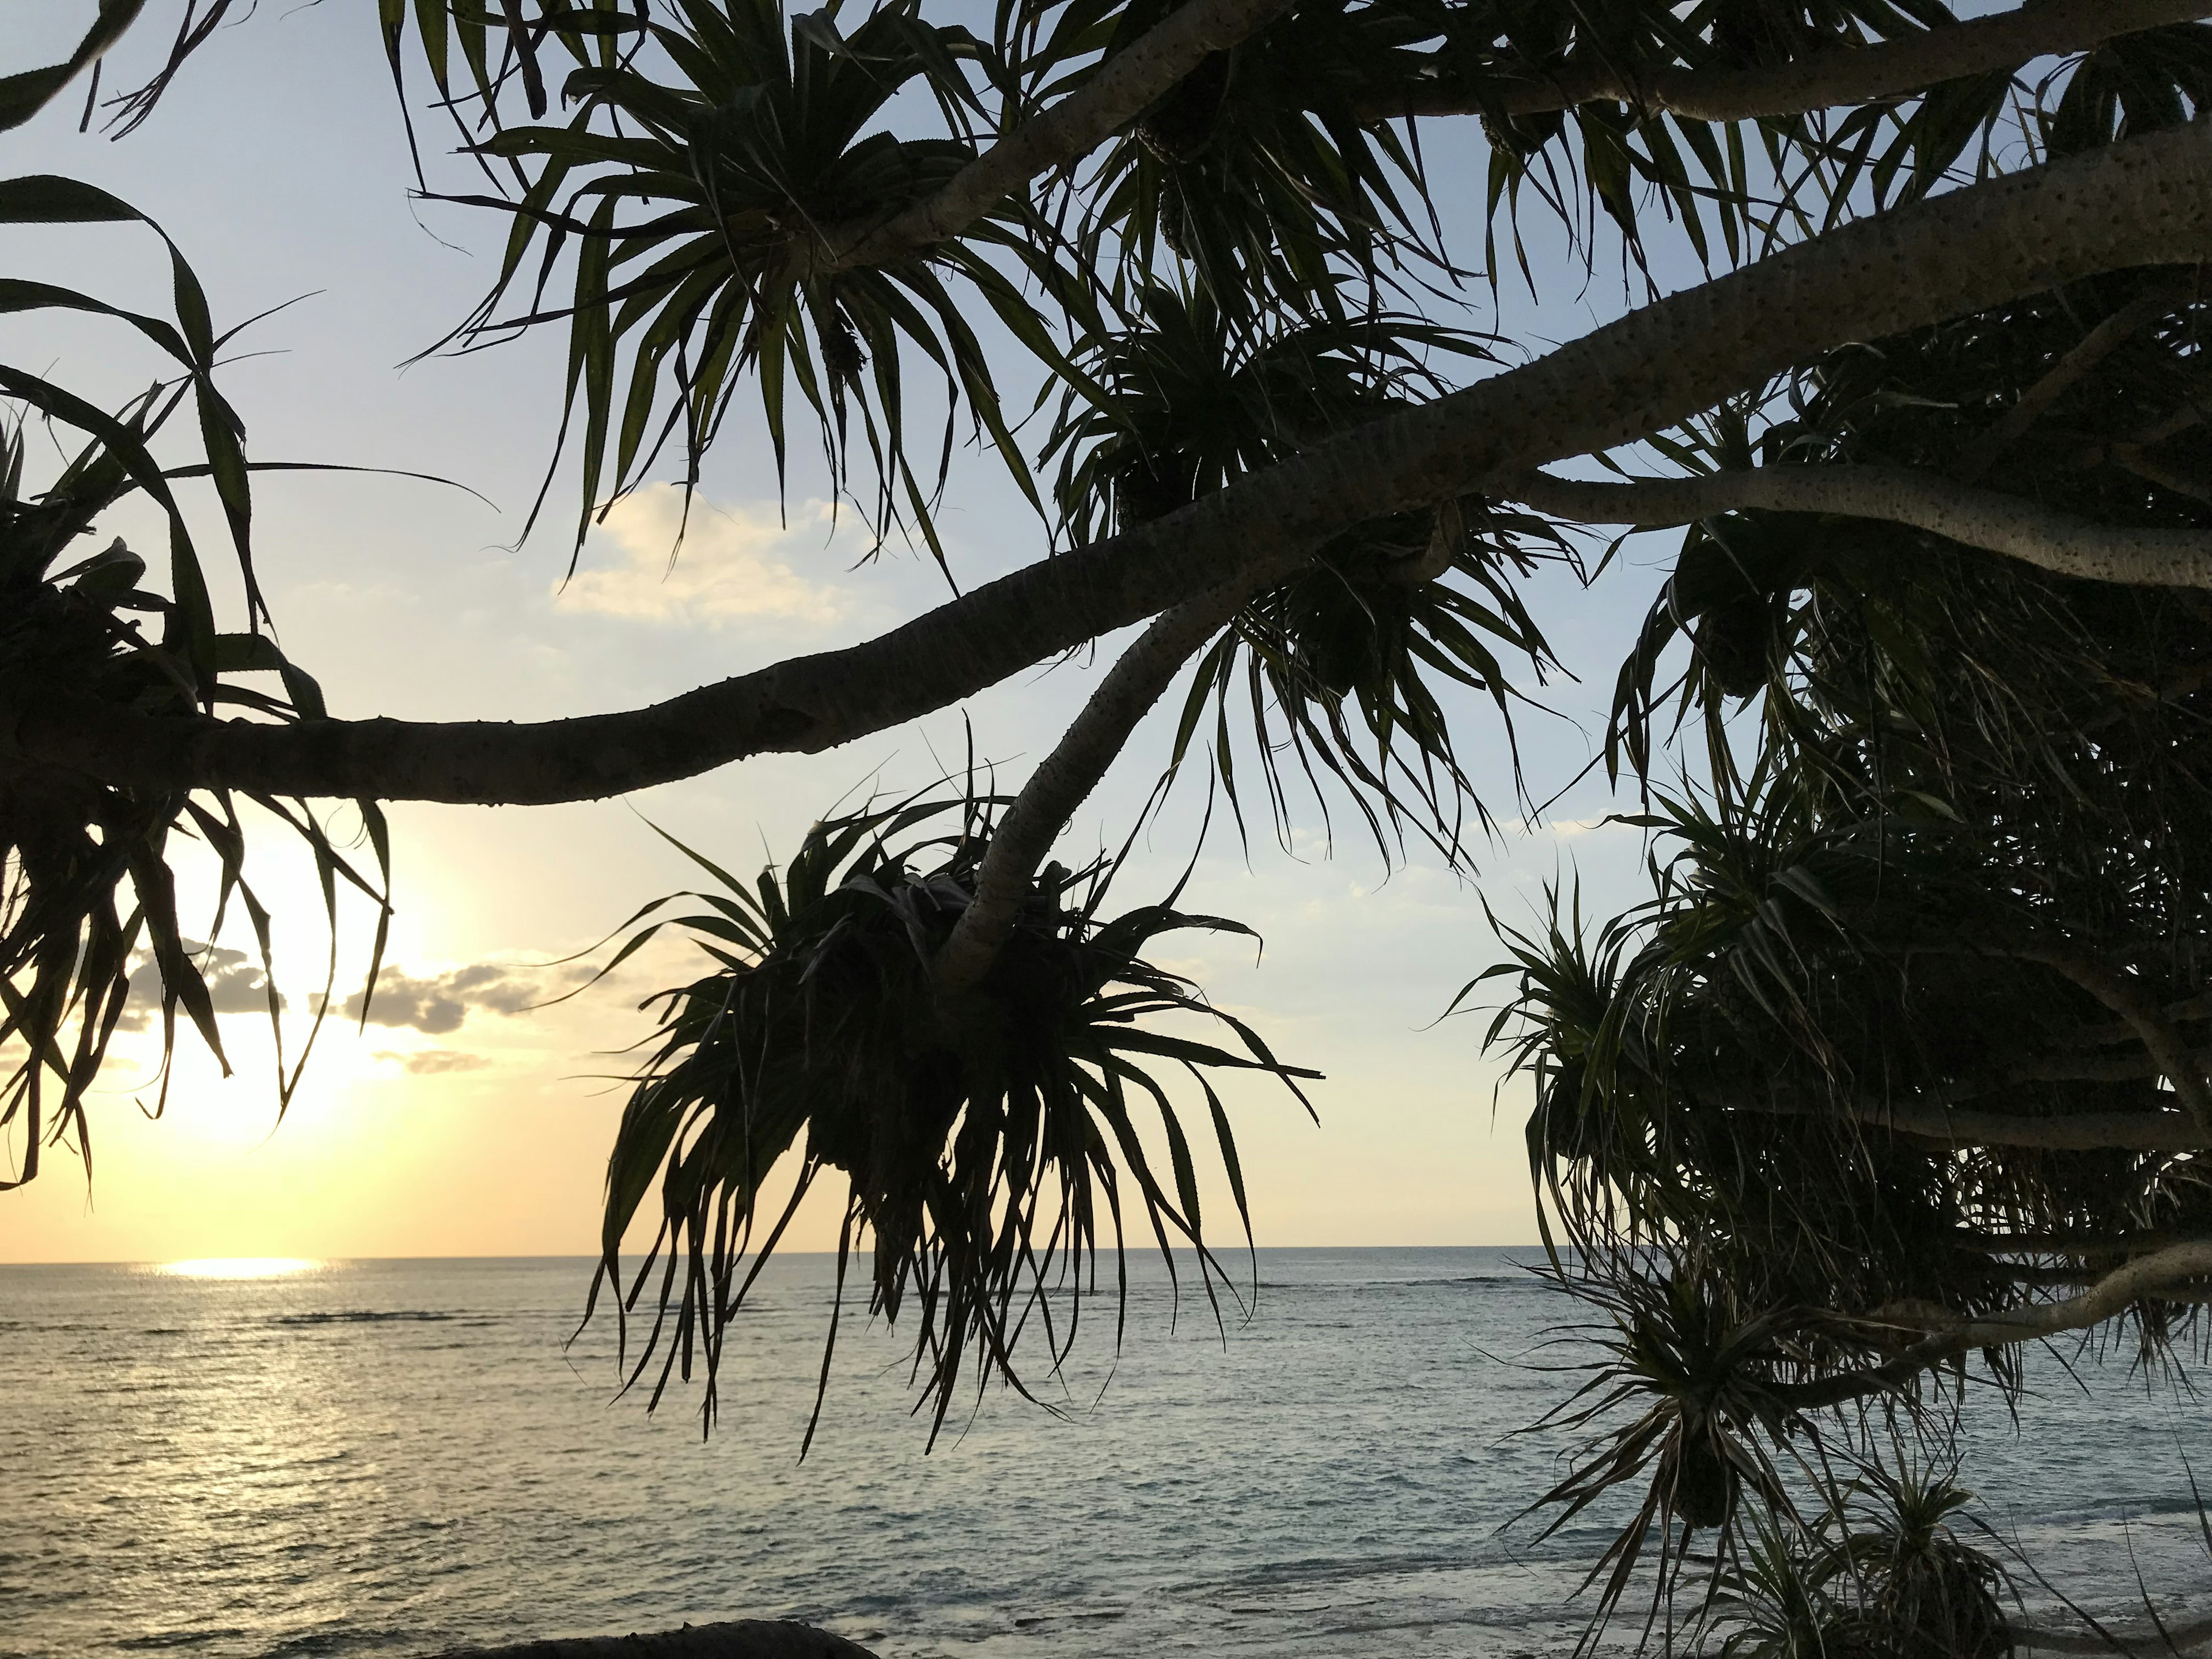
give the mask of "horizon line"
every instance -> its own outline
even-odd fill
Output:
[[[128,1267],[158,1268],[204,1261],[284,1261],[328,1266],[402,1262],[496,1262],[566,1261],[596,1263],[601,1259],[598,1255],[581,1253],[508,1252],[471,1255],[296,1255],[288,1254],[63,1260],[0,1260],[0,1269],[52,1267]],[[1540,1240],[1516,1243],[1433,1244],[1329,1244],[1256,1246],[1251,1253],[1428,1251],[1543,1249]],[[774,1259],[807,1257],[836,1258],[836,1249],[798,1250],[779,1249]],[[1176,1255],[1194,1254],[1189,1246],[1179,1246]],[[1157,1250],[1148,1246],[1142,1254],[1146,1259],[1157,1255]],[[1139,1253],[1132,1249],[1131,1259],[1136,1261]]]

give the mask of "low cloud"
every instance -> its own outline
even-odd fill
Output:
[[[368,1024],[411,1029],[436,1036],[459,1030],[472,1009],[481,1008],[511,1016],[542,1000],[542,988],[534,980],[518,977],[509,969],[495,964],[475,964],[441,975],[418,977],[390,967],[380,973],[372,996],[357,991],[342,1004],[342,1012],[350,1019],[360,1021],[366,1005]]]
[[[374,1057],[377,1061],[397,1064],[410,1075],[440,1075],[476,1071],[488,1066],[490,1062],[482,1055],[456,1050],[439,1048],[410,1052],[378,1051]]]
[[[1634,827],[1625,823],[1618,815],[1609,813],[1585,819],[1559,819],[1555,820],[1522,819],[1518,826],[1525,835],[1546,836],[1560,840],[1571,840],[1596,832]]]
[[[840,621],[850,609],[848,595],[798,574],[788,560],[800,557],[819,565],[825,553],[831,516],[826,503],[811,503],[794,514],[787,528],[772,512],[720,508],[695,495],[680,551],[670,558],[684,515],[681,489],[666,484],[647,487],[615,505],[587,550],[586,560],[612,560],[580,571],[556,592],[560,607],[653,622],[714,625],[746,619],[777,619],[821,627]]]
[[[250,1012],[265,1013],[268,1007],[267,982],[259,961],[242,951],[220,947],[209,948],[192,945],[186,946],[207,987],[215,1012],[219,1014]],[[160,1009],[163,982],[157,965],[149,957],[131,974],[129,997],[119,1029],[132,1031],[146,1029]],[[280,1009],[287,1001],[280,992],[278,999]]]

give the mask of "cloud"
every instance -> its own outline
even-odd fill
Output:
[[[822,627],[841,620],[850,608],[848,595],[799,575],[780,551],[819,562],[831,520],[827,503],[808,503],[786,528],[773,513],[749,508],[722,509],[696,495],[680,552],[669,560],[683,517],[682,491],[672,484],[647,486],[614,506],[586,556],[613,555],[612,563],[581,570],[555,594],[560,607],[652,622],[714,625],[767,617]]]
[[[413,1029],[428,1035],[444,1035],[459,1029],[472,1008],[483,1008],[508,1015],[517,1014],[542,999],[542,991],[535,981],[517,977],[506,967],[486,963],[465,967],[441,975],[419,978],[392,967],[379,974],[373,996],[367,1000],[368,1024]],[[342,1004],[342,1012],[350,1019],[361,1020],[365,998],[357,991]]]
[[[1563,840],[1568,840],[1605,830],[1628,827],[1620,823],[1619,820],[1609,814],[1591,818],[1574,820],[1555,820],[1546,826],[1554,836]]]
[[[476,964],[452,973],[442,981],[452,994],[468,999],[474,1005],[510,1016],[522,1012],[543,999],[544,991],[536,982],[514,978],[508,969],[495,964]]]
[[[410,1052],[379,1051],[374,1056],[377,1061],[396,1063],[410,1075],[440,1075],[474,1071],[486,1067],[490,1062],[482,1055],[450,1049],[437,1048]]]
[[[240,951],[221,947],[202,947],[186,941],[187,947],[207,986],[214,1010],[217,1013],[267,1012],[267,983],[258,960]],[[161,1006],[161,979],[156,964],[149,957],[130,975],[130,995],[119,1029],[132,1031],[146,1029]],[[278,1000],[281,1008],[287,1001],[280,992]]]
[[[1522,819],[1517,825],[1522,833],[1530,836],[1547,836],[1559,840],[1571,840],[1594,833],[1634,828],[1623,823],[1616,815],[1608,813],[1584,819],[1559,819],[1555,820]]]

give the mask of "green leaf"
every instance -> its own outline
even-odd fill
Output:
[[[0,132],[10,130],[26,124],[84,69],[103,55],[143,10],[143,0],[100,0],[96,18],[69,58],[61,64],[0,76]]]

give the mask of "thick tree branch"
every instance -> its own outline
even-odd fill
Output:
[[[2055,1039],[2076,1047],[2101,1047],[2136,1041],[2136,1028],[2122,1021],[2106,1024],[2081,1026]],[[2187,1023],[2212,1019],[2212,991],[2207,991],[2167,1004],[2159,1011],[2162,1018],[2170,1022]],[[2186,695],[2166,690],[2164,696]],[[2203,665],[2212,671],[2212,662]]]
[[[1951,1322],[1929,1331],[1930,1322],[1899,1310],[1874,1322],[1893,1330],[1930,1332],[1893,1360],[1877,1367],[1786,1387],[1781,1392],[1796,1410],[1814,1410],[1897,1388],[1923,1370],[1979,1350],[2008,1346],[2093,1328],[2144,1300],[2201,1302],[2212,1288],[2212,1240],[2196,1239],[2175,1243],[2132,1258],[2078,1296],[2055,1302],[2027,1304],[2000,1315]]]
[[[2164,1074],[2160,1064],[2142,1048],[2136,1029],[2121,1022],[2108,1028],[2095,1028],[2105,1038],[2106,1046],[2126,1044],[2119,1052],[2100,1052],[2076,1030],[2062,1036],[2074,1043],[2070,1053],[2032,1054],[2000,1065],[1958,1074],[1942,1084],[1915,1086],[1913,1097],[1926,1106],[1946,1109],[2026,1084],[2051,1083],[2149,1084]],[[1773,1091],[1774,1083],[1764,1078],[1754,1083],[1732,1077],[1694,1081],[1692,1090],[1723,1106],[1757,1109],[1760,1100]],[[1801,1099],[1808,1109],[1828,1109],[1832,1098],[1824,1091],[1816,1096],[1784,1094],[1782,1109],[1796,1110]],[[2200,1068],[2212,1073],[2212,1049],[2200,1049],[2192,1057]],[[1870,1093],[1864,1097],[1869,1109],[1888,1110],[1892,1101]],[[2174,1009],[2186,1010],[2191,1005],[2181,1002],[2165,1011],[2165,1018],[2175,1018]]]
[[[1929,954],[1978,957],[2033,963],[2046,967],[2098,1001],[2131,1031],[2200,1131],[2212,1134],[2212,1056],[2192,1051],[2175,1024],[2173,1016],[2135,976],[2114,969],[2064,940],[2004,935],[2000,930],[1982,937],[1966,933],[1956,938],[1898,939],[1897,948]],[[2174,1006],[2185,1010],[2192,1005],[2186,1000]]]
[[[2087,992],[2135,1030],[2138,1037],[2201,1130],[2212,1135],[2212,1087],[2208,1087],[2208,1073],[2201,1057],[2191,1053],[2158,1003],[2136,982],[2063,947],[2029,943],[1995,947],[1990,952],[2042,963]]]
[[[2188,1113],[2178,1111],[2090,1112],[2035,1116],[1953,1108],[1922,1101],[1835,1103],[1747,1095],[1729,1097],[1723,1103],[1731,1109],[1792,1117],[1831,1118],[1948,1145],[2004,1146],[2060,1151],[2189,1152],[2212,1148],[2212,1135],[2197,1127]]]
[[[1769,467],[1685,478],[1613,483],[1566,480],[1538,471],[1500,481],[1496,493],[1556,516],[1583,521],[1654,526],[1686,523],[1732,511],[1752,509],[1832,514],[1907,525],[2071,577],[2118,583],[2212,588],[2212,532],[2154,530],[2097,525],[2014,496],[1960,483],[1933,473],[1880,466],[1839,465],[1820,467]]]
[[[2005,1066],[2000,1069],[1963,1077],[1942,1088],[1934,1098],[1946,1106],[2026,1083],[2113,1083],[2153,1079],[2160,1075],[2159,1066],[2138,1048],[2138,1051],[2069,1056],[2038,1055]],[[2212,1064],[2212,1053],[2197,1057]],[[2134,1041],[2131,1030],[2124,1041]]]
[[[1030,180],[1055,168],[1072,165],[1171,89],[1212,53],[1235,46],[1288,9],[1290,0],[1192,0],[1105,62],[1080,88],[1008,133],[965,167],[938,192],[878,227],[862,228],[850,241],[832,232],[825,268],[848,268],[882,263],[960,234],[1007,198],[1027,189]]]
[[[641,710],[534,724],[313,721],[293,726],[153,719],[52,690],[0,694],[0,766],[58,767],[142,789],[171,790],[219,784],[259,793],[520,804],[601,797],[684,777],[759,751],[818,751],[942,708],[1092,637],[1150,617],[1254,565],[1307,556],[1344,529],[1556,459],[1632,442],[1834,346],[1919,327],[2112,270],[2212,259],[2212,125],[2198,122],[1985,183],[1850,225],[1637,312],[1534,362],[1340,435],[1110,540],[1025,568],[860,647],[780,663]]]
[[[1407,116],[1547,114],[1591,102],[1620,103],[1711,123],[1788,118],[1828,107],[1905,99],[1945,82],[2019,66],[2039,58],[2083,52],[2119,36],[2212,15],[2204,0],[2051,0],[1868,47],[1826,50],[1780,65],[1721,69],[1663,66],[1637,71],[1597,63],[1570,66],[1556,76],[1474,82],[1442,77],[1358,110],[1358,118],[1369,122]]]
[[[2138,296],[2094,327],[1965,452],[1956,470],[1962,483],[1977,482],[2000,455],[2021,438],[2063,393],[2077,384],[2142,327],[2186,303],[2197,295],[2194,283],[2188,287],[2160,285]]]
[[[1041,763],[997,826],[978,872],[974,896],[932,964],[935,989],[941,1000],[955,1000],[980,985],[1012,927],[1033,876],[1066,824],[1124,747],[1136,726],[1165,691],[1186,662],[1224,626],[1261,583],[1249,579],[1210,591],[1164,612],[1116,661],[1048,756]]]
[[[2140,446],[2122,443],[2108,446],[2104,458],[2147,482],[2199,501],[2212,504],[2212,481],[2188,476],[2143,453]]]
[[[2058,1231],[2040,1232],[1987,1233],[1963,1228],[1953,1230],[1948,1241],[1953,1248],[1987,1255],[2060,1255],[2092,1259],[2130,1258],[2174,1244],[2204,1242],[2197,1233],[2152,1229],[2120,1237]]]
[[[2179,1300],[2196,1300],[2203,1295],[2212,1275],[2212,1240],[2178,1243],[2134,1258],[2105,1276],[2082,1294],[2057,1302],[2028,1304],[2007,1312],[1948,1326],[1912,1350],[1912,1357],[1935,1352],[1925,1364],[1979,1349],[2021,1342],[2094,1327],[2120,1314],[2139,1301],[2167,1296]]]

